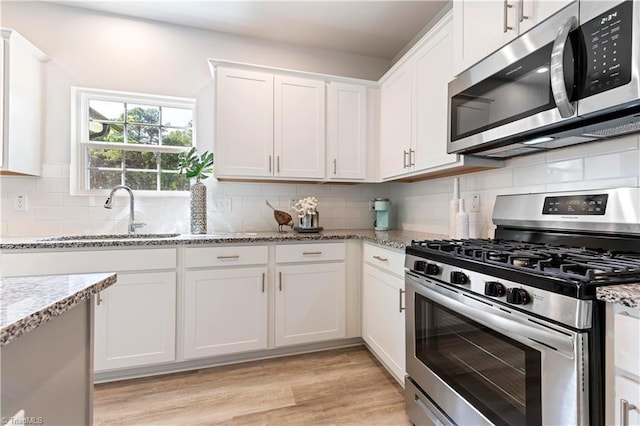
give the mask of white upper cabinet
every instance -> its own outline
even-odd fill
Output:
[[[258,71],[218,66],[216,72],[216,133],[215,142],[216,176],[222,178],[287,178],[317,180],[325,178],[325,82],[321,80],[305,79]]]
[[[275,172],[273,176],[291,178],[325,178],[325,82],[323,81],[275,75],[274,94],[274,140]]]
[[[42,106],[44,86],[43,79],[43,63],[48,60],[47,56],[19,34],[12,30],[2,29],[2,41],[0,55],[2,62],[0,69],[0,76],[2,80],[0,87],[0,174],[41,175],[41,166],[42,125],[43,126]]]
[[[332,82],[328,84],[327,101],[327,108],[328,146],[327,167],[329,179],[348,179],[361,180],[367,178],[367,90],[365,86],[345,83]]]
[[[448,133],[448,83],[453,77],[453,39],[451,14],[447,14],[396,66],[381,80],[380,97],[380,148],[379,167],[381,180],[403,179],[410,180],[424,179],[430,175],[437,176],[475,171],[485,168],[501,166],[501,162],[447,153]]]
[[[273,74],[230,68],[219,66],[216,73],[216,107],[215,168],[217,176],[240,176],[253,177],[271,176],[273,167]]]
[[[500,0],[479,1],[475,0],[454,0],[453,9],[455,26],[454,47],[454,73],[458,74],[541,22],[574,0]]]

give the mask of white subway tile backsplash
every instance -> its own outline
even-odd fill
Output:
[[[2,192],[29,193],[36,192],[36,183],[38,180],[37,178],[29,177],[5,176],[0,176],[0,188]]]
[[[296,185],[292,184],[287,184],[283,183],[281,184],[275,184],[272,183],[268,184],[261,184],[261,194],[265,196],[290,196],[295,197],[297,194],[297,189]]]
[[[560,182],[579,181],[583,179],[583,159],[575,159],[573,160],[569,160],[550,163],[547,164],[547,182]]]
[[[546,185],[546,191],[554,192],[561,191],[568,191],[583,190],[628,187],[638,187],[638,177],[629,177],[627,178],[621,178],[583,181],[575,182],[550,183]]]
[[[540,164],[538,165],[530,166],[518,168],[513,169],[513,183],[514,187],[530,185],[543,184],[547,182],[548,175],[547,172],[547,164]]]
[[[552,150],[546,153],[546,157],[549,162],[575,158],[581,158],[611,153],[616,152],[620,152],[638,149],[639,139],[639,135],[631,135],[620,138],[609,140],[597,141],[574,146],[564,149]]]
[[[43,221],[29,220],[25,221],[19,220],[9,220],[7,226],[7,235],[12,236],[53,236],[62,234],[63,222],[59,221]]]
[[[590,157],[585,158],[585,179],[603,179],[623,177],[629,177],[638,176],[639,172],[639,156],[637,151],[633,152],[623,152]]]
[[[37,221],[76,221],[89,220],[89,207],[40,207],[35,209]]]
[[[36,180],[36,188],[37,192],[69,193],[70,190],[69,185],[69,180],[62,178],[42,178]]]

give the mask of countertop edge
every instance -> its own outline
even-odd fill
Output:
[[[116,283],[117,279],[117,273],[100,273],[96,274],[68,274],[63,276],[78,275],[95,276],[97,281],[92,284],[42,308],[29,314],[22,318],[7,325],[0,330],[0,346],[4,346],[24,334],[39,327],[54,318],[64,313],[83,302],[90,299],[94,295]],[[21,277],[21,279],[27,279],[30,277]]]
[[[640,284],[620,284],[618,285],[606,286],[598,287],[596,290],[596,299],[609,303],[616,304],[631,308],[640,308]]]

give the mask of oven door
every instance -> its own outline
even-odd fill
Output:
[[[586,333],[577,333],[479,298],[463,290],[407,272],[406,276],[407,306],[406,316],[407,334],[407,373],[410,379],[406,391],[407,413],[415,424],[531,425],[554,424],[589,424],[588,409]]]

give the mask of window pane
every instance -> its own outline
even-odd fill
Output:
[[[181,127],[190,127],[192,122],[193,115],[190,109],[189,109],[162,107],[162,126]]]
[[[159,127],[154,127],[135,125],[127,125],[127,142],[134,144],[157,145],[159,144]]]
[[[180,129],[171,129],[163,128],[162,133],[162,144],[169,146],[192,146],[192,133],[191,129],[186,130]]]
[[[186,176],[175,173],[166,173],[164,171],[161,175],[161,190],[173,190],[184,191],[189,190],[190,185],[188,180]]]
[[[160,153],[160,168],[164,171],[176,171],[178,166],[179,158],[179,154],[169,153]]]
[[[125,151],[125,167],[128,169],[142,169],[157,170],[157,159],[158,153],[152,152]]]
[[[156,106],[141,105],[131,104],[127,104],[127,117],[128,122],[132,123],[151,124],[155,124],[159,125],[160,108]]]
[[[122,169],[122,152],[121,150],[89,148],[87,149],[88,163],[88,167],[93,168],[103,167],[106,168],[115,168]]]
[[[117,142],[123,142],[123,125],[110,123],[112,124],[97,122],[99,121],[90,120],[89,125],[89,140],[94,141]]]
[[[92,169],[89,169],[89,189],[110,189],[117,185],[121,184],[122,173],[117,171],[108,171]]]
[[[115,121],[124,122],[124,103],[120,102],[115,102],[96,100],[89,100],[89,115],[90,119],[95,119],[109,121]]]
[[[157,175],[156,171],[152,172],[125,171],[125,184],[132,188],[134,190],[157,190]]]

